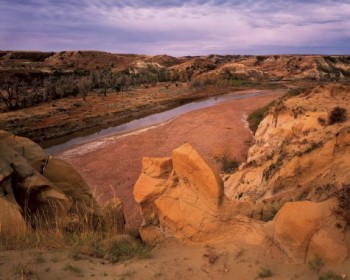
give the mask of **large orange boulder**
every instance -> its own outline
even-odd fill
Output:
[[[222,179],[210,167],[198,153],[187,143],[172,151],[172,158],[150,159],[144,157],[142,173],[134,186],[134,197],[140,206],[143,218],[143,223],[140,229],[140,233],[143,240],[149,242],[156,242],[167,236],[175,236],[184,242],[190,243],[207,242],[216,242],[236,237],[244,236],[246,242],[257,244],[261,243],[265,236],[261,223],[251,219],[252,213],[256,210],[254,204],[230,201],[225,198]]]

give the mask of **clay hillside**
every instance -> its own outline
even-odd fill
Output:
[[[249,80],[268,80],[275,81],[286,80],[307,79],[320,81],[325,80],[343,80],[350,77],[349,56],[294,55],[249,56],[245,55],[221,55],[174,57],[163,55],[152,56],[128,54],[116,54],[94,51],[80,51],[42,52],[0,51],[0,71],[2,80],[15,76],[22,77],[28,80],[47,77],[51,75],[60,76],[74,73],[84,75],[93,72],[108,71],[114,73],[123,71],[131,76],[145,72],[149,74],[162,72],[157,80],[188,81],[196,78],[211,79],[215,77],[221,77],[231,79],[249,78]]]

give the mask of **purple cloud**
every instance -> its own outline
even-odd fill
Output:
[[[275,53],[330,53],[349,54],[350,46],[350,17],[350,1],[309,1],[293,0],[279,1],[258,0],[254,1],[220,0],[180,0],[162,1],[140,0],[131,1],[109,0],[84,0],[80,1],[66,0],[61,1],[47,0],[0,0],[0,49],[29,49],[44,50],[93,49],[115,52],[154,54],[165,53],[173,55],[190,55],[216,53],[233,53],[252,54]]]

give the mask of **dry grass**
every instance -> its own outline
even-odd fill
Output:
[[[229,149],[224,149],[222,150],[217,150],[213,152],[213,156],[217,163],[218,162],[221,166],[221,171],[224,173],[231,173],[237,170],[239,166],[240,162],[234,157],[231,154],[228,150]]]
[[[79,260],[83,255],[104,259],[116,264],[116,262],[133,258],[145,258],[150,256],[152,247],[144,244],[128,235],[121,235],[117,236],[113,233],[88,231],[77,233],[59,232],[52,230],[46,230],[44,231],[37,231],[24,234],[0,234],[0,251],[13,250],[17,250],[19,251],[31,249],[48,250],[66,250],[70,258],[74,260]],[[44,263],[46,259],[43,259],[42,255],[38,254],[35,258],[35,263]]]
[[[27,223],[36,226],[27,230],[27,231],[9,234],[4,232],[0,233],[0,251],[13,250],[21,251],[31,249],[45,250],[58,249],[68,251],[68,255],[73,259],[78,259],[84,255],[108,260],[114,263],[120,260],[124,260],[136,257],[144,258],[150,256],[151,247],[143,244],[136,234],[132,235],[121,234],[115,228],[123,229],[125,224],[117,224],[121,223],[120,219],[109,218],[105,220],[102,216],[97,218],[91,215],[91,211],[79,212],[79,218],[75,222],[80,226],[67,226],[66,215],[62,215],[58,210],[61,205],[51,205],[52,208],[50,212],[41,212],[37,215],[25,216]],[[41,263],[46,262],[39,253],[35,258],[35,263]]]

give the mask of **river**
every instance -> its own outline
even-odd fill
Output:
[[[219,96],[211,97],[196,101],[162,112],[131,121],[121,125],[101,129],[95,128],[83,131],[77,136],[70,139],[66,138],[67,140],[62,143],[62,139],[58,139],[57,143],[45,149],[46,153],[50,155],[52,154],[59,153],[79,145],[97,140],[114,135],[121,135],[149,127],[155,126],[168,121],[185,113],[196,110],[213,106],[220,103],[229,101],[249,98],[257,96],[267,92],[266,90],[253,90],[245,91],[234,92]]]

